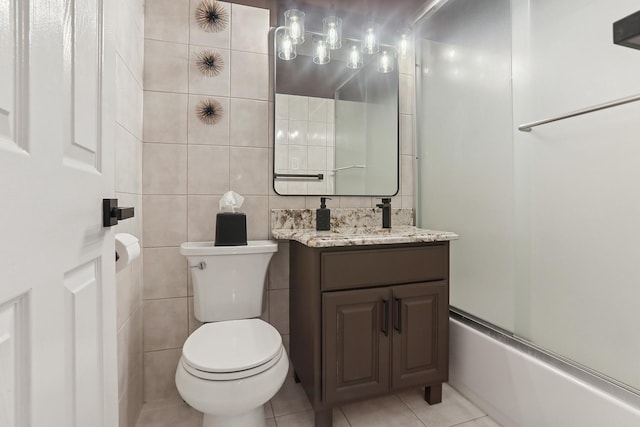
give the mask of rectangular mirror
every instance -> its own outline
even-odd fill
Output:
[[[303,44],[297,44],[292,59],[280,59],[278,42],[286,30],[279,26],[273,33],[274,49],[274,167],[273,186],[278,195],[394,196],[399,187],[398,104],[399,77],[395,49],[381,44],[379,53],[368,55],[360,52],[360,41],[343,40],[341,49],[326,50],[330,56],[328,64],[317,58],[322,50],[323,35],[306,32]],[[355,58],[358,54],[362,61],[359,69],[346,66],[356,63]]]

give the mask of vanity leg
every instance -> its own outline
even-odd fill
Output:
[[[315,427],[332,427],[332,408],[325,408],[327,409],[317,410],[314,412],[315,422]]]
[[[439,403],[442,401],[442,383],[439,384],[426,386],[425,387],[425,398],[424,396],[425,401],[431,405]]]
[[[295,383],[299,383],[301,382],[300,379],[295,371],[295,369],[293,373],[294,375],[294,379]]]

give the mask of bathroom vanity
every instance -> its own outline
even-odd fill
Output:
[[[290,239],[290,354],[297,381],[301,382],[315,411],[315,426],[332,426],[332,407],[349,402],[365,399],[416,386],[425,386],[425,400],[431,404],[440,403],[442,396],[442,385],[448,378],[449,240],[457,238],[456,234],[424,230],[406,226],[389,229],[371,228],[343,229],[326,232],[310,230],[271,230],[275,238]]]

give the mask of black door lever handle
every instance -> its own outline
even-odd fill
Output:
[[[110,227],[118,224],[118,221],[134,217],[134,207],[118,207],[118,199],[103,199],[103,227]]]
[[[134,217],[134,207],[127,207],[119,208],[121,207],[117,207],[112,210],[112,215],[115,210],[115,212],[117,220],[122,220]]]

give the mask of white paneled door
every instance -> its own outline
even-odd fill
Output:
[[[117,398],[114,247],[112,230],[102,227],[102,199],[113,195],[113,123],[114,89],[113,0],[0,0],[0,427],[117,427]]]

